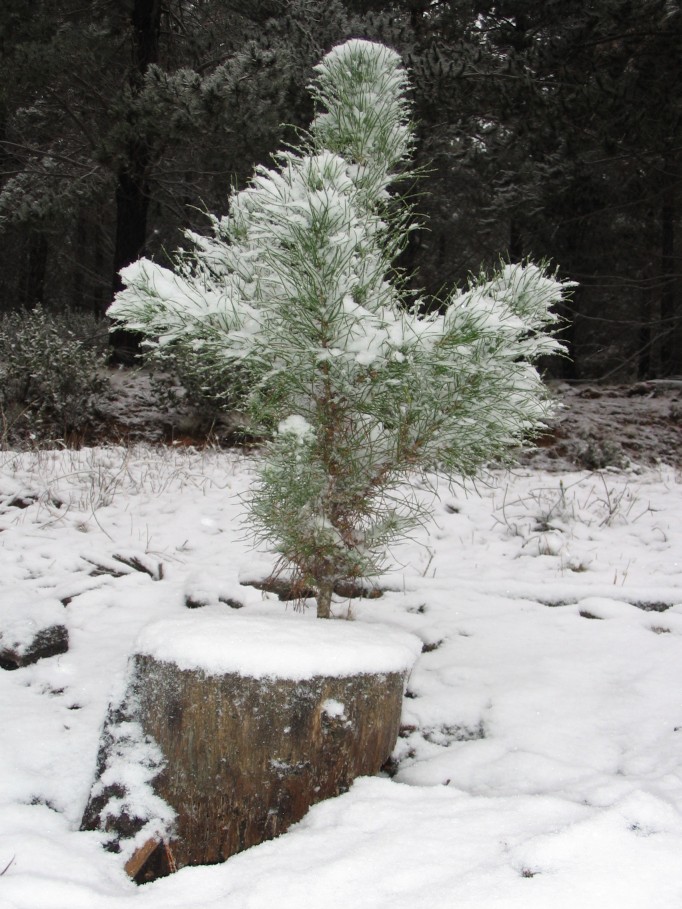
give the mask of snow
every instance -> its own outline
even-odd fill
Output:
[[[0,455],[0,568],[3,580],[0,628],[18,628],[23,616],[41,625],[59,613],[69,632],[69,651],[13,671],[0,671],[0,908],[8,909],[251,909],[354,906],[364,909],[476,909],[678,908],[682,894],[682,473],[667,466],[600,471],[493,470],[477,484],[450,489],[441,483],[433,521],[394,551],[396,570],[380,579],[381,599],[334,602],[338,621],[325,624],[271,595],[239,582],[269,575],[276,557],[249,549],[240,515],[255,465],[239,454],[139,446]],[[110,702],[120,698],[130,654],[138,640],[224,658],[223,634],[242,645],[242,628],[263,628],[261,663],[295,645],[313,661],[319,637],[339,643],[368,635],[377,661],[391,649],[380,642],[418,640],[424,646],[408,681],[399,740],[388,775],[358,779],[346,795],[318,804],[289,832],[215,866],[183,869],[170,877],[138,888],[123,872],[123,857],[105,851],[100,834],[77,829],[94,779],[100,730]],[[158,757],[140,750],[141,778]],[[343,704],[327,702],[328,716],[343,719]],[[186,596],[207,606],[188,611]],[[175,637],[157,635],[160,627],[177,629]],[[428,500],[429,489],[415,485],[415,494]]]
[[[344,704],[335,699],[327,699],[322,706],[322,711],[327,717],[341,719],[345,718],[345,708]]]
[[[33,597],[26,596],[22,588],[13,586],[0,591],[0,649],[7,648],[20,657],[24,656],[34,642],[38,634],[62,623],[63,617],[63,607],[59,601],[49,597],[37,600]]]
[[[310,436],[314,431],[310,424],[301,416],[297,414],[293,414],[278,423],[278,433],[282,434],[286,433],[290,433],[303,440]]]
[[[288,617],[245,616],[229,615],[224,608],[207,606],[198,613],[161,621],[145,627],[135,644],[135,651],[160,661],[173,663],[183,670],[199,670],[208,675],[235,673],[253,678],[283,678],[293,680],[309,679],[318,676],[342,677],[370,673],[408,673],[421,649],[421,641],[414,635],[397,630],[347,622],[291,622]]]
[[[176,812],[155,793],[151,784],[166,764],[164,756],[157,744],[146,736],[138,722],[123,721],[107,727],[112,740],[101,775],[92,789],[92,796],[97,797],[106,792],[109,787],[116,787],[120,795],[110,795],[101,814],[107,819],[125,816],[139,819],[140,828],[134,836],[120,838],[118,856],[125,862],[152,837],[164,838],[172,827]]]

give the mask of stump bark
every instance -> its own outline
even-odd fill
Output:
[[[82,823],[86,829],[108,829],[127,859],[127,870],[137,880],[147,880],[186,865],[217,863],[242,850],[276,836],[302,818],[312,804],[346,791],[356,776],[376,773],[392,752],[397,738],[406,676],[420,649],[413,637],[340,622],[317,623],[221,615],[221,622],[206,620],[191,626],[194,637],[178,636],[179,628],[169,629],[166,644],[144,646],[131,658],[128,686],[123,704],[110,712],[98,762],[98,778]],[[148,786],[176,815],[165,831],[143,810],[135,821],[135,797],[112,775],[112,742],[121,741],[116,729],[135,729],[138,741],[158,749],[163,758],[150,772]],[[213,654],[205,660],[196,651],[196,630],[203,624]],[[217,635],[228,651],[215,663]],[[121,803],[127,803],[132,810],[120,812]],[[372,643],[363,654],[363,641]],[[291,628],[298,633],[292,644]]]

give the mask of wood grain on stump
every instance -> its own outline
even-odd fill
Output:
[[[405,678],[420,648],[413,637],[344,622],[315,622],[213,614],[197,625],[183,619],[167,632],[154,631],[131,661],[128,688],[123,706],[110,714],[110,723],[138,724],[142,737],[158,746],[166,764],[151,782],[155,794],[175,811],[175,822],[155,853],[146,838],[128,858],[129,873],[139,881],[188,865],[222,862],[235,853],[276,836],[302,818],[312,804],[346,791],[356,776],[376,773],[392,752],[398,733]],[[121,787],[96,785],[84,818],[84,827],[114,830],[124,839],[135,835],[128,816],[118,831],[106,804],[111,797],[121,801]],[[204,627],[206,657],[195,652]],[[106,754],[100,753],[99,776],[107,766]],[[232,651],[220,656],[220,646]]]

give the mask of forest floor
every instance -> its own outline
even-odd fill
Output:
[[[546,470],[624,468],[632,465],[653,466],[659,463],[682,466],[682,379],[614,385],[552,383],[551,389],[559,405],[548,432],[539,440],[536,449],[521,454],[519,459],[524,465]],[[98,441],[166,442],[203,447],[208,441],[228,446],[235,426],[228,420],[209,432],[190,410],[161,408],[155,399],[148,375],[141,371],[124,369],[110,372],[111,393],[103,409],[103,421],[98,433]]]
[[[587,469],[622,468],[630,465],[653,466],[662,462],[673,465],[682,465],[682,380],[663,380],[627,385],[591,385],[571,386],[562,383],[554,386],[553,390],[560,404],[549,433],[539,441],[538,449],[523,458],[534,467],[561,469],[576,467]]]

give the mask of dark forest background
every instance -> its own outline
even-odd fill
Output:
[[[429,229],[414,232],[403,263],[416,286],[433,295],[503,257],[549,259],[578,284],[565,312],[572,358],[557,366],[565,378],[622,381],[682,374],[681,244],[682,112],[682,10],[678,0],[501,0],[495,3],[458,0],[90,0],[4,0],[0,8],[0,313],[41,305],[53,312],[68,307],[103,314],[117,287],[117,270],[144,253],[161,261],[181,243],[183,228],[205,229],[207,212],[224,212],[229,187],[246,183],[255,163],[263,163],[308,124],[312,113],[307,88],[314,65],[332,45],[353,36],[381,40],[401,53],[411,75],[418,137],[417,164],[425,170],[415,203]]]

